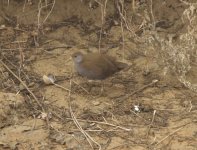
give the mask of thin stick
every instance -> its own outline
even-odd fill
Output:
[[[51,84],[56,85],[54,86],[58,87],[65,90],[70,92],[70,89],[68,89],[58,84],[54,83]]]
[[[156,146],[165,140],[169,137],[177,132],[183,128],[187,125],[188,125],[188,123],[184,125],[176,130],[165,137],[155,144],[155,146]]]
[[[40,107],[41,107],[44,112],[44,107],[43,109],[42,105],[37,98],[33,93],[27,86],[14,72],[1,60],[0,61],[5,68],[20,82],[32,96]]]
[[[103,28],[103,26],[105,22],[106,11],[107,1],[109,0],[105,0],[104,4],[103,4],[100,2],[96,0],[95,1],[100,5],[101,9],[101,27],[99,35],[99,51],[100,53],[101,43]]]
[[[150,130],[153,124],[156,112],[156,110],[154,110],[152,120],[150,124],[148,129],[147,136],[148,137]]]
[[[126,15],[125,17],[124,14],[122,12],[124,12],[124,9],[121,13],[121,10],[119,5],[117,5],[117,9],[118,7],[119,14],[121,18],[124,22],[127,30],[131,32],[134,36],[136,36],[134,31],[132,31],[132,30],[129,26],[126,19]],[[121,5],[123,5],[122,2]],[[123,8],[123,6],[121,7]]]
[[[119,98],[119,99],[124,100],[137,93],[147,88],[148,87],[153,85],[159,81],[159,80],[156,79],[154,80],[150,83],[133,92],[129,94]]]
[[[152,0],[149,2],[151,2],[151,6],[149,7],[151,7],[150,11],[153,22],[153,29],[155,29],[155,18],[153,14],[153,5]]]
[[[87,90],[75,81],[74,80],[70,80],[81,88],[88,94],[90,94]]]
[[[138,117],[142,119],[146,122],[148,122],[148,121],[133,111],[131,109],[130,111],[136,115]]]
[[[190,103],[190,107],[188,112],[192,112],[191,111],[193,107],[192,103],[193,102],[189,101]]]
[[[37,18],[38,30],[40,27],[40,16],[42,8],[41,4],[42,6],[41,0],[39,0],[38,7],[38,11]]]
[[[22,49],[21,48],[20,43],[18,43],[19,51],[20,56],[20,60],[19,73],[19,78],[20,76],[21,70],[23,66],[24,60],[25,62],[25,57]]]
[[[35,129],[36,123],[37,122],[36,119],[35,115],[33,115],[34,120],[33,124],[31,128],[31,132],[32,131]]]
[[[179,0],[182,2],[187,5],[197,5],[197,3],[189,3],[183,0]]]
[[[100,31],[99,36],[99,52],[100,54],[101,44],[102,34],[103,30],[103,26],[104,22],[103,23],[104,18],[103,20],[104,17],[103,6],[103,4],[99,6],[101,6],[101,13],[102,19],[101,17],[102,22]]]
[[[23,12],[25,12],[25,8],[26,6],[27,0],[25,0],[23,7]]]
[[[72,82],[70,79],[70,86],[69,97],[70,111],[71,117],[73,121],[77,127],[85,137],[93,150],[94,148],[91,142],[91,141],[96,144],[99,148],[99,150],[101,150],[101,145],[97,142],[86,132],[85,132],[79,123],[74,114],[72,110],[71,103],[70,101],[71,95]]]
[[[125,41],[124,34],[123,22],[121,17],[121,26],[122,40],[122,44],[123,56],[123,60],[125,60],[125,43],[124,45]]]
[[[77,127],[85,137],[90,145],[92,149],[94,149],[92,144],[90,140],[87,135],[87,134],[82,128],[78,122],[72,111],[72,109],[70,106],[70,110],[71,116],[73,121]]]
[[[132,0],[132,7],[134,13],[135,11],[135,0]]]
[[[53,4],[51,9],[45,18],[42,24],[44,24],[50,15],[55,5],[55,2],[57,1],[54,0]]]
[[[127,128],[117,125],[111,123],[105,122],[93,121],[89,120],[77,119],[79,121],[85,122],[96,123],[110,126],[114,127],[127,131],[131,131],[131,129],[129,128]],[[69,118],[65,118],[70,120],[72,119]]]
[[[128,95],[129,96],[131,96],[143,90],[148,87],[153,85],[159,81],[157,80],[153,80],[152,82],[147,85],[146,85],[139,89],[135,91]]]

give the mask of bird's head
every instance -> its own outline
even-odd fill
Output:
[[[72,54],[72,58],[75,63],[81,63],[83,60],[83,55],[84,57],[83,53],[80,52],[76,52]]]

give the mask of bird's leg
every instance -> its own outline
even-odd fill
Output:
[[[101,80],[100,82],[101,86],[100,92],[98,96],[99,97],[104,96],[104,84],[105,86],[104,81]]]
[[[91,91],[92,95],[93,95],[97,97],[103,96],[104,92],[104,81],[96,80],[87,80],[89,81],[87,82],[92,84],[89,86],[91,86],[91,90],[92,92]],[[100,90],[98,89],[100,86]]]
[[[101,97],[104,93],[104,81],[101,81],[101,88],[100,95]]]

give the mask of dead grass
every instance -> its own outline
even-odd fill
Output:
[[[87,3],[88,10],[91,2],[97,2],[101,18],[101,26],[93,31],[98,33],[96,47],[100,51],[107,42],[114,39],[108,39],[112,27],[120,27],[120,37],[119,41],[115,41],[119,47],[116,49],[111,48],[110,51],[115,51],[123,60],[133,64],[129,69],[107,80],[111,85],[106,85],[107,91],[104,96],[97,97],[91,94],[95,94],[97,89],[95,85],[77,83],[85,79],[77,79],[70,70],[71,65],[69,61],[66,62],[66,67],[57,59],[63,55],[67,58],[76,49],[82,49],[88,45],[75,43],[67,43],[75,46],[57,46],[51,47],[52,40],[48,39],[47,34],[53,32],[57,33],[53,25],[46,24],[52,14],[53,14],[58,1],[44,1],[40,0],[36,5],[37,24],[28,27],[19,25],[15,26],[1,26],[0,31],[3,31],[4,40],[1,44],[0,51],[0,75],[2,91],[20,94],[25,98],[25,104],[24,109],[15,106],[12,114],[7,113],[7,120],[0,119],[6,126],[1,126],[2,130],[7,129],[7,124],[14,128],[12,125],[19,124],[18,130],[22,133],[18,135],[28,136],[23,134],[29,131],[29,128],[21,130],[20,127],[21,121],[26,123],[27,119],[33,120],[33,124],[30,123],[32,134],[35,130],[54,131],[62,136],[57,138],[50,132],[44,142],[51,141],[47,144],[40,143],[48,148],[57,146],[67,148],[71,145],[75,147],[79,145],[79,149],[83,148],[96,149],[123,149],[127,150],[133,148],[138,149],[155,149],[159,148],[167,149],[170,142],[171,146],[174,146],[172,140],[179,144],[181,140],[186,141],[186,146],[196,140],[192,134],[188,138],[186,126],[192,126],[191,130],[195,131],[196,108],[195,95],[191,92],[197,92],[196,83],[188,80],[187,76],[196,62],[197,55],[196,50],[197,19],[196,16],[197,5],[194,3],[190,3],[180,0],[183,4],[189,6],[180,14],[182,21],[186,27],[184,32],[180,32],[173,34],[163,33],[159,32],[157,25],[157,14],[154,14],[154,1],[142,4],[133,0],[129,3],[123,0],[114,1],[114,8],[117,17],[112,19],[115,23],[108,27],[108,14],[111,1],[105,0],[80,1],[80,4]],[[43,64],[43,70],[48,67],[49,72],[60,73],[65,74],[62,70],[67,71],[67,77],[62,80],[57,81],[52,81],[52,86],[43,84],[42,75],[35,73],[35,62],[40,66],[42,58],[47,60]],[[169,85],[162,82],[161,71],[167,79],[175,75],[177,80],[190,90],[181,89],[174,89],[174,81]],[[60,32],[67,31],[72,25],[79,30],[82,30],[85,23],[78,22],[74,24],[71,17],[69,25],[62,25],[67,29]],[[149,69],[149,64],[142,64],[147,60],[151,62],[158,60],[159,67],[154,70]],[[24,142],[18,141],[12,145],[4,141],[0,141],[0,145],[11,147],[16,147]],[[109,97],[108,93],[112,91],[116,91],[121,88],[123,92],[116,97]],[[77,34],[87,42],[89,39],[84,34],[84,30]],[[34,1],[25,1],[23,7],[23,11],[27,10],[27,3],[33,5]],[[46,124],[40,126],[36,126],[36,119],[41,120]],[[136,49],[128,49],[128,46],[133,43],[137,44]],[[55,102],[63,100],[60,106]],[[44,47],[45,43],[49,44],[49,48]],[[28,144],[29,140],[26,144],[31,145],[35,148],[36,144]],[[70,38],[67,34],[63,39]],[[11,5],[11,1],[7,1],[8,5]],[[50,64],[57,65],[50,68]],[[6,107],[13,108],[6,103]],[[16,120],[11,119],[20,116]],[[58,69],[56,70],[49,70],[52,68]],[[64,53],[60,50],[64,48]],[[71,135],[71,140],[67,135]],[[129,7],[125,6],[130,3]],[[74,38],[69,41],[74,41]],[[181,135],[181,130],[184,135]]]

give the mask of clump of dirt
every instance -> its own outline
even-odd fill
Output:
[[[89,0],[75,1],[71,0],[29,1],[12,0],[14,1],[0,1],[0,79],[1,83],[0,98],[0,149],[74,149],[78,150],[97,149],[115,150],[146,149],[196,149],[197,118],[196,85],[196,36],[197,30],[196,25],[197,21],[195,17],[197,8],[193,1],[168,0],[164,1],[160,0],[149,1],[143,0],[136,1],[124,0],[107,1],[99,0]],[[100,51],[114,57],[118,60],[128,64],[128,68],[117,73],[103,81],[89,81],[75,73],[70,56],[76,51],[80,51],[88,53]],[[54,77],[55,83],[47,84],[43,82],[43,76],[49,75]]]

